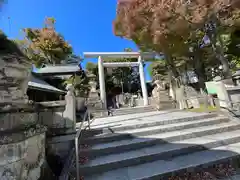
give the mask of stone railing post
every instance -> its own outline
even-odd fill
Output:
[[[66,127],[68,128],[72,128],[72,131],[75,131],[76,129],[76,98],[74,94],[74,89],[72,85],[68,85],[67,88],[67,94],[65,96],[66,105],[65,110],[63,114],[64,117],[66,122]]]

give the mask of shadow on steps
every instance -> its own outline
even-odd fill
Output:
[[[185,136],[179,136],[168,140],[159,138],[154,138],[138,137],[131,134],[120,134],[125,137],[120,140],[116,139],[110,139],[101,143],[99,142],[96,144],[92,142],[88,149],[80,150],[80,155],[88,158],[90,160],[85,164],[80,166],[80,174],[85,177],[86,180],[110,180],[115,179],[124,180],[147,179],[166,180],[170,178],[185,176],[188,174],[186,180],[193,180],[191,174],[201,173],[206,171],[212,175],[215,179],[226,178],[226,173],[234,173],[228,169],[222,172],[213,169],[216,168],[216,164],[230,164],[237,169],[239,166],[238,160],[240,151],[240,134],[235,136],[227,136],[228,131],[237,131],[239,127],[235,128],[223,129],[221,131],[204,133],[202,135],[188,134]],[[85,139],[83,143],[88,144],[87,138],[100,134],[104,131],[98,130],[93,130],[90,132],[84,132],[83,135]],[[213,140],[217,133],[222,134],[223,138]],[[75,174],[75,170],[73,168],[71,173]],[[210,168],[210,172],[206,168]]]

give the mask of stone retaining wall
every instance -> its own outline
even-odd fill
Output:
[[[0,134],[1,132],[2,131],[11,130],[19,127],[31,124],[36,124],[38,119],[37,114],[37,113],[33,112],[35,113],[26,112],[22,113],[22,112],[17,113],[13,113],[9,112],[10,113],[0,113],[1,126],[0,127]]]
[[[40,132],[22,141],[8,144],[4,144],[0,145],[0,179],[3,180],[18,179],[23,180],[36,180],[40,177],[41,167],[45,159],[45,132],[43,131],[38,131]]]
[[[52,102],[47,102],[37,103],[42,106],[39,108],[38,117],[38,123],[39,123],[48,127],[48,131],[47,134],[49,135],[54,134],[52,135],[63,134],[75,131],[75,123],[76,123],[73,118],[68,118],[71,117],[76,116],[76,112],[75,114],[72,114],[68,112],[69,108],[69,104],[66,103],[66,101],[50,101]]]

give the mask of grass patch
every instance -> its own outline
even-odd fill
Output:
[[[205,106],[201,104],[200,107],[201,108],[188,109],[188,111],[195,112],[207,112],[205,111],[209,112],[213,112],[217,111],[217,108],[214,106],[209,106],[208,105],[207,110]]]

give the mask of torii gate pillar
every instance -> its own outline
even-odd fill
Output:
[[[144,106],[147,106],[148,104],[148,94],[146,84],[145,76],[144,72],[144,68],[142,58],[140,55],[138,59],[139,66],[139,70],[140,78],[142,93],[143,98]]]
[[[99,76],[100,92],[100,97],[103,104],[103,108],[107,108],[107,104],[106,93],[105,83],[104,70],[103,61],[100,55],[98,58],[98,70]]]
[[[141,84],[142,94],[143,98],[144,106],[148,106],[148,96],[145,77],[143,61],[142,57],[151,59],[155,58],[155,54],[151,53],[127,52],[110,52],[106,53],[96,52],[85,52],[84,55],[85,58],[98,58],[98,71],[99,75],[100,93],[100,97],[103,104],[103,108],[107,108],[106,91],[105,84],[104,67],[120,67],[133,66],[137,66],[139,67],[139,71]],[[119,62],[111,63],[103,62],[103,57],[107,57],[120,58],[124,57],[131,58],[138,58],[138,62]]]

